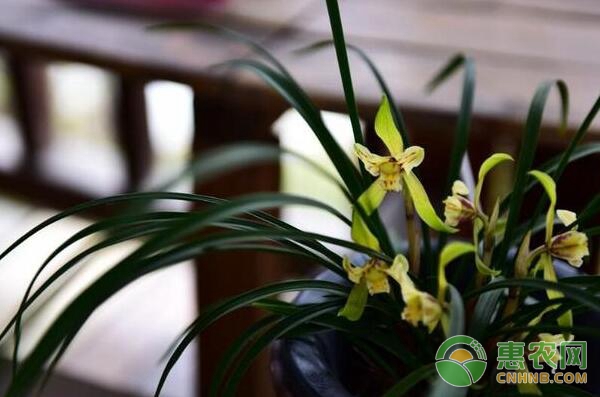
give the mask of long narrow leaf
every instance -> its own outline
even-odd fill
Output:
[[[527,174],[531,169],[537,146],[542,120],[544,110],[551,88],[556,86],[560,95],[561,103],[561,124],[560,129],[565,130],[567,126],[567,119],[569,104],[568,93],[568,89],[565,83],[561,80],[554,80],[544,82],[538,87],[530,105],[520,152],[517,164],[514,186],[509,203],[509,211],[505,229],[504,240],[495,254],[495,259],[502,261],[503,265],[502,267],[503,273],[509,275],[513,273],[509,262],[505,261],[513,235],[519,219],[521,207],[524,197],[524,192],[526,184]],[[500,268],[498,265],[493,267]]]
[[[345,41],[339,6],[337,0],[326,0],[326,2],[335,49],[347,107],[351,122],[355,141],[357,143],[363,144],[364,142],[353,86],[349,63],[347,54]]]

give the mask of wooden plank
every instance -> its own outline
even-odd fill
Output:
[[[499,60],[495,62],[485,61],[479,62],[477,58],[477,81],[475,103],[476,117],[513,122],[515,127],[524,122],[529,104],[537,85],[545,80],[560,77],[565,79],[571,90],[570,126],[575,127],[582,121],[600,92],[600,74],[595,72],[585,73],[576,70],[553,67],[528,67]],[[425,85],[453,53],[449,50],[433,53],[420,51],[413,47],[395,46],[368,40],[355,42],[367,51],[386,79],[391,89],[404,108],[420,109],[426,114],[456,112],[460,103],[461,78],[455,78],[431,95],[425,91]],[[327,49],[304,56],[297,56],[292,52],[325,36],[296,34],[294,42],[291,38],[271,43],[271,47],[279,58],[290,68],[292,73],[311,96],[317,98],[342,96],[342,90],[333,50]],[[381,93],[369,70],[359,58],[350,56],[355,88],[365,118],[370,108],[378,103]],[[553,95],[545,114],[545,124],[555,125],[558,118],[558,102]],[[596,120],[592,129],[600,131],[600,121]],[[323,65],[315,70],[314,65]],[[517,135],[521,130],[515,129]]]
[[[529,14],[511,13],[508,18],[501,7],[482,7],[475,3],[468,7],[453,8],[445,7],[442,12],[435,12],[436,8],[444,7],[442,2],[411,3],[383,1],[379,0],[370,2],[350,1],[341,3],[342,13],[349,39],[364,38],[389,42],[405,42],[429,46],[445,47],[452,51],[477,52],[483,54],[494,53],[509,57],[518,57],[524,59],[539,59],[545,62],[579,64],[589,67],[598,67],[600,60],[597,55],[600,51],[600,24],[554,18],[534,19]],[[328,18],[322,5],[321,9],[315,9],[313,14],[293,20],[294,26],[298,29],[326,34],[330,31]]]

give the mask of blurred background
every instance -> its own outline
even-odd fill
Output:
[[[214,147],[242,141],[270,142],[305,154],[332,169],[325,155],[301,118],[253,75],[206,68],[229,59],[252,56],[246,47],[204,30],[151,31],[146,28],[158,22],[193,18],[234,29],[262,43],[284,63],[324,112],[324,119],[342,146],[350,152],[353,140],[332,49],[301,55],[295,50],[329,37],[329,25],[323,0],[69,0],[0,0],[0,249],[4,249],[25,231],[61,210],[90,199],[126,192],[151,189],[181,172],[188,162]],[[460,103],[460,76],[431,95],[423,87],[449,57],[460,50],[476,59],[477,84],[468,162],[475,168],[494,150],[518,154],[520,137],[529,102],[539,82],[563,77],[572,91],[568,136],[557,134],[558,100],[551,98],[537,155],[539,164],[562,150],[600,93],[600,3],[592,0],[369,0],[340,0],[348,41],[366,50],[381,70],[402,107],[414,143],[426,147],[427,155],[421,174],[436,203],[441,203],[456,111]],[[147,277],[109,301],[91,319],[59,365],[59,373],[46,392],[46,396],[151,396],[162,368],[160,359],[169,345],[197,314],[199,306],[266,281],[313,271],[309,264],[279,263],[273,258],[246,254],[242,257],[212,257],[168,269]],[[198,187],[190,180],[179,183],[173,190],[229,196],[255,190],[282,190],[321,199],[348,213],[350,208],[333,184],[286,156],[277,164],[249,168]],[[10,320],[33,273],[56,246],[93,220],[118,210],[109,208],[59,222],[0,262],[0,325]],[[34,345],[48,323],[77,293],[136,246],[134,241],[103,250],[74,271],[27,317],[23,355]],[[215,360],[240,327],[256,316],[249,312],[208,333],[201,349],[194,345],[172,373],[163,395],[185,397],[197,395],[214,369]],[[596,155],[569,166],[559,190],[559,207],[577,211],[600,190],[599,162]],[[366,139],[376,147],[370,127],[381,94],[374,79],[360,58],[350,58]],[[283,209],[281,217],[300,227],[348,238],[348,229],[319,214],[298,208]],[[245,396],[273,395],[265,356],[245,386]],[[512,173],[508,166],[494,173],[486,197],[505,194]],[[11,343],[0,344],[0,391],[6,383]],[[46,271],[46,275],[94,240],[89,238],[60,255]],[[231,280],[229,269],[241,260],[248,265],[245,280]],[[398,244],[402,243],[400,216],[390,207],[391,226],[399,231]],[[586,141],[598,141],[600,122],[595,120]],[[597,252],[584,267],[590,272],[598,272]],[[171,204],[171,209],[190,210],[184,204]],[[540,193],[534,191],[529,204],[535,203]]]

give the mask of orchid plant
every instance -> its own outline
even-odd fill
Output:
[[[135,209],[99,221],[75,234],[48,257],[32,280],[15,315],[0,333],[0,342],[13,335],[13,375],[5,397],[23,397],[49,374],[87,320],[106,300],[144,275],[214,251],[250,250],[302,257],[341,277],[344,282],[307,279],[282,281],[259,287],[205,308],[173,345],[155,393],[158,397],[170,371],[191,341],[223,316],[245,307],[262,308],[268,317],[243,333],[227,353],[212,381],[210,396],[233,396],[243,375],[260,352],[277,339],[333,330],[353,344],[357,360],[386,374],[383,396],[403,396],[420,384],[428,385],[420,390],[430,396],[491,396],[515,393],[554,395],[586,395],[568,385],[500,385],[494,381],[495,368],[488,368],[487,376],[470,388],[456,388],[441,381],[435,373],[435,350],[446,337],[468,334],[486,347],[488,357],[494,357],[495,341],[557,341],[600,336],[599,330],[578,326],[575,315],[600,310],[599,276],[557,278],[554,263],[558,259],[578,268],[589,255],[591,238],[600,234],[600,227],[589,224],[600,211],[600,196],[593,197],[577,218],[574,212],[558,209],[556,186],[569,163],[600,152],[599,143],[581,143],[600,107],[600,97],[561,155],[532,169],[544,108],[552,88],[557,87],[561,102],[562,129],[567,128],[568,90],[561,80],[540,83],[531,103],[518,156],[502,153],[493,154],[481,164],[473,193],[460,177],[460,166],[467,148],[475,85],[473,60],[458,54],[434,78],[429,86],[432,90],[456,72],[464,71],[462,94],[444,200],[431,200],[418,175],[419,165],[428,161],[425,148],[410,144],[410,132],[384,78],[365,52],[345,42],[337,0],[326,0],[334,40],[314,44],[303,50],[314,51],[334,46],[355,140],[354,153],[360,166],[341,148],[323,121],[321,113],[286,68],[263,47],[231,31],[212,27],[214,32],[249,45],[260,58],[230,60],[218,66],[253,71],[282,96],[304,118],[334,164],[337,175],[333,175],[307,157],[271,145],[243,143],[206,153],[189,167],[199,183],[241,166],[278,159],[285,152],[319,171],[339,187],[352,205],[351,219],[332,206],[310,198],[276,192],[251,194],[228,200],[202,195],[161,191],[126,194],[85,203],[61,213],[32,229],[0,254],[0,261],[26,240],[61,219],[96,208],[125,203]],[[23,319],[56,281],[104,248],[135,239],[142,244],[87,287],[55,319],[35,347],[21,361],[19,351]],[[364,144],[350,71],[348,49],[367,63],[383,94],[373,127],[388,153],[373,154]],[[303,231],[264,211],[288,205],[305,205],[328,213],[348,224],[351,240]],[[407,245],[394,246],[378,210],[389,192],[402,192],[388,197],[406,208]],[[485,197],[494,204],[490,212],[481,204],[486,176],[499,164],[515,164],[513,184],[507,197]],[[67,261],[42,282],[37,282],[50,262],[72,244],[94,234],[99,241]],[[280,293],[322,290],[323,302],[302,305],[277,299]],[[164,200],[185,201],[197,205],[192,212],[155,211],[150,204]],[[525,195],[545,193],[531,215],[521,210]],[[343,257],[330,246],[334,245],[363,255]],[[566,228],[554,233],[556,216]],[[207,28],[199,24],[175,25],[180,28]],[[460,288],[455,285],[457,276],[466,281]]]

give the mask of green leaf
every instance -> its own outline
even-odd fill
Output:
[[[354,52],[366,65],[373,75],[379,86],[384,96],[388,98],[389,102],[392,104],[396,103],[392,93],[376,65],[367,54],[367,53],[357,46],[349,43],[346,46],[348,50]],[[407,128],[401,113],[399,109],[395,106],[391,106],[391,111],[394,122],[401,135],[403,141],[406,146],[411,146],[407,134]],[[304,53],[311,52],[332,46],[334,44],[333,40],[321,40],[294,51],[301,54]]]
[[[473,291],[467,292],[464,297],[465,300],[475,297],[485,292],[497,289],[513,287],[530,288],[536,290],[553,290],[561,292],[567,297],[595,311],[600,311],[600,298],[575,285],[571,285],[562,281],[559,283],[536,279],[507,279],[505,280],[500,280]]]
[[[349,295],[346,303],[344,307],[339,311],[338,315],[346,318],[351,321],[358,321],[361,317],[365,309],[368,298],[368,291],[366,283],[364,279],[358,284],[354,285]]]
[[[593,218],[600,210],[600,194],[597,194],[588,204],[581,212],[578,218],[577,223],[579,225],[585,225],[587,221]]]
[[[438,300],[444,303],[448,286],[445,269],[448,264],[452,262],[457,258],[468,253],[472,253],[475,252],[475,248],[472,244],[464,242],[455,241],[445,245],[440,254],[438,269]]]
[[[342,179],[354,197],[358,197],[362,191],[363,183],[356,171],[355,167],[349,158],[336,141],[325,125],[319,111],[302,90],[287,79],[267,66],[256,61],[244,59],[235,59],[216,66],[226,66],[248,70],[254,72],[266,83],[278,92],[291,106],[297,110],[310,127],[328,155]]]
[[[475,205],[479,205],[481,192],[486,175],[495,167],[501,163],[505,161],[514,161],[510,155],[503,153],[495,153],[486,159],[481,165],[479,170],[478,179],[476,187],[475,198]]]
[[[464,328],[466,323],[464,309],[464,303],[462,297],[460,293],[454,286],[450,284],[449,286],[450,296],[450,304],[449,313],[450,321],[448,330],[447,337],[464,334]]]
[[[44,282],[35,292],[30,298],[30,294],[34,285],[48,264],[61,252],[77,241],[82,239],[89,235],[101,230],[105,230],[108,225],[115,227],[113,220],[97,223],[86,228],[69,239],[54,251],[45,261],[37,271],[27,287],[26,291],[16,313],[8,323],[0,334],[0,341],[5,337],[14,324],[13,366],[16,370],[17,359],[19,350],[21,334],[21,323],[23,314],[26,308],[30,307],[41,295],[47,289],[76,264],[91,254],[99,250],[128,240],[145,236],[165,229],[168,224],[163,222],[153,227],[146,225],[141,225],[137,224],[133,221],[133,217],[127,217],[124,223],[118,223],[116,225],[120,230],[101,242],[81,252],[62,266],[47,279]],[[161,219],[161,215],[167,215],[166,214],[155,214],[154,222],[158,224]],[[125,222],[127,226],[122,226]]]
[[[482,340],[485,334],[485,330],[489,327],[495,317],[497,316],[500,302],[504,294],[504,290],[498,288],[497,290],[489,291],[480,295],[474,308],[470,323],[468,335],[478,340]],[[500,278],[489,281],[491,283],[497,282],[502,279]]]
[[[558,325],[555,323],[544,323],[531,326],[518,326],[520,327],[511,326],[502,329],[492,328],[486,337],[493,337],[503,335],[516,335],[522,333],[531,333],[530,339],[531,338],[540,333],[550,333],[554,334],[559,333],[564,333],[576,335],[580,341],[584,337],[589,337],[596,338],[600,337],[600,331],[597,327],[589,326],[572,326]]]
[[[364,143],[358,112],[358,108],[356,103],[352,81],[352,77],[348,60],[342,22],[338,5],[337,0],[327,0],[326,2],[335,49],[346,102],[353,130],[355,143]]]
[[[233,370],[231,375],[227,382],[223,396],[228,397],[234,396],[238,385],[243,375],[257,356],[261,352],[275,340],[283,336],[288,332],[292,331],[297,327],[302,325],[314,319],[337,309],[337,302],[326,302],[320,304],[308,305],[296,314],[282,319],[274,326],[258,338],[258,339],[245,353],[238,363],[237,367]]]
[[[252,165],[279,162],[282,156],[290,156],[300,161],[339,188],[342,193],[352,202],[352,197],[345,186],[341,184],[338,177],[315,161],[295,151],[283,148],[278,145],[255,142],[240,142],[204,151],[202,155],[195,159],[178,175],[153,189],[155,191],[167,191],[185,178],[193,177],[196,184],[204,183],[234,170],[248,167]]]
[[[416,176],[411,172],[407,173],[402,173],[403,179],[409,191],[414,203],[415,209],[421,219],[429,226],[435,230],[448,233],[452,233],[457,230],[447,225],[439,218],[430,202],[426,192],[424,188]]]
[[[246,328],[227,349],[220,360],[215,371],[211,384],[209,392],[209,397],[218,396],[219,387],[229,370],[233,365],[237,357],[249,346],[268,328],[272,326],[275,322],[280,320],[280,316],[273,315],[264,318]],[[155,393],[155,397],[159,397],[160,389]]]
[[[416,370],[415,370],[403,378],[385,393],[382,397],[399,397],[404,395],[417,385],[422,381],[431,377],[436,373],[435,364],[431,363],[423,366]]]
[[[534,170],[529,172],[529,174],[535,177],[545,189],[547,195],[550,200],[550,204],[547,212],[546,219],[546,242],[548,243],[552,237],[555,214],[556,196],[556,185],[553,179],[548,175],[540,171]]]
[[[561,105],[561,121],[560,130],[563,131],[567,128],[567,119],[569,103],[568,89],[565,83],[561,80],[553,80],[542,83],[538,87],[530,105],[520,152],[517,164],[515,180],[509,202],[508,215],[505,232],[505,237],[499,249],[495,253],[494,257],[496,261],[502,261],[503,265],[503,273],[510,275],[512,271],[510,261],[506,261],[507,254],[513,239],[513,235],[518,222],[525,191],[527,174],[533,163],[537,146],[542,120],[544,110],[551,88],[556,86],[560,95]]]
[[[170,372],[190,343],[208,327],[212,324],[230,313],[267,297],[286,292],[305,290],[320,290],[328,292],[336,292],[342,294],[346,288],[334,283],[316,280],[298,280],[296,281],[287,281],[276,283],[258,288],[228,299],[208,307],[203,312],[188,328],[188,330],[172,353],[166,364],[156,389],[155,395],[158,396]]]
[[[405,146],[410,146],[410,140],[408,134],[408,130],[398,106],[392,105],[396,103],[393,96],[382,75],[375,64],[363,50],[356,46],[350,44],[346,47],[357,54],[365,63],[374,76],[384,95],[388,100],[390,104],[390,110],[395,124],[400,133]],[[423,260],[424,264],[423,268],[426,278],[432,282],[431,286],[435,285],[435,272],[429,274],[434,266],[433,255],[430,254],[431,250],[429,227],[424,221],[421,221],[421,225],[423,245]],[[332,40],[323,40],[312,44],[297,51],[306,52],[317,50],[333,44]],[[414,174],[418,176],[418,171],[413,169]]]
[[[573,155],[575,150],[584,137],[597,114],[600,110],[600,96],[599,96],[576,133],[570,142],[568,147],[562,154],[559,162],[553,176],[555,181],[559,180],[567,165],[573,159]]]
[[[381,103],[377,112],[375,120],[375,130],[380,139],[381,139],[393,157],[399,157],[404,150],[404,146],[401,135],[396,127],[388,98],[384,95],[382,98]]]
[[[553,282],[557,283],[557,278],[552,261],[551,255],[544,253],[540,256],[541,267],[543,270],[544,280]],[[559,317],[558,321],[559,325],[566,326],[572,326],[573,322],[572,311],[568,311]],[[559,291],[551,289],[546,290],[547,295],[550,300],[562,298],[564,295]]]
[[[428,91],[433,91],[461,67],[464,67],[464,76],[461,97],[461,103],[455,132],[454,143],[451,154],[448,174],[446,186],[444,191],[449,194],[453,183],[459,176],[462,160],[467,148],[473,108],[473,101],[475,93],[475,66],[473,60],[461,54],[455,54],[447,63],[434,77],[427,86]]]
[[[54,353],[66,333],[76,332],[84,323],[92,311],[117,291],[147,273],[201,254],[210,246],[217,246],[229,240],[250,241],[257,238],[264,238],[263,231],[251,232],[247,231],[231,232],[229,234],[203,237],[192,244],[186,243],[174,250],[147,257],[156,251],[161,251],[162,247],[175,241],[180,241],[188,234],[196,233],[204,225],[248,211],[254,211],[272,206],[276,201],[289,203],[296,200],[277,195],[253,195],[240,198],[233,202],[225,202],[200,212],[187,214],[189,218],[148,241],[85,290],[57,319],[19,369],[8,391],[8,396],[21,396],[38,377],[46,360]],[[288,231],[272,230],[272,239],[299,238],[313,241],[315,237],[298,231]],[[341,240],[340,244],[350,246],[365,251],[363,247]],[[379,253],[369,252],[374,256],[380,256]]]

